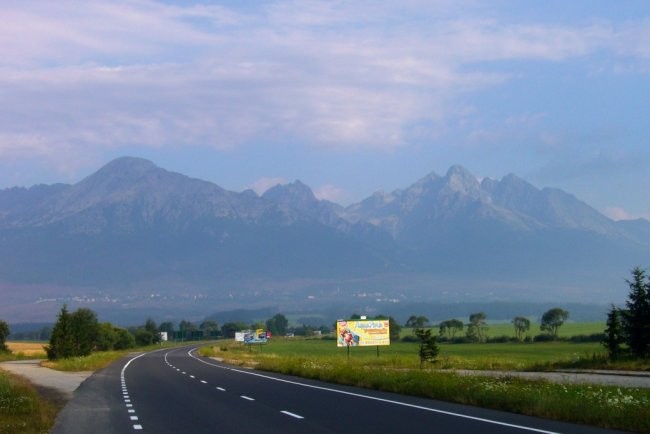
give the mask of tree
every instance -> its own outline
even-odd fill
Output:
[[[463,322],[457,319],[449,319],[451,320],[442,321],[439,325],[439,334],[442,338],[445,334],[447,338],[453,339],[457,333],[463,330],[464,326]]]
[[[146,346],[154,344],[154,335],[149,331],[143,328],[138,328],[135,332],[134,338],[137,345],[140,346]]]
[[[236,332],[244,330],[248,328],[245,323],[237,322],[230,322],[224,323],[221,327],[221,331],[223,336],[227,338],[234,338]]]
[[[49,345],[45,349],[47,353],[48,359],[53,360],[63,358],[68,358],[74,356],[74,346],[72,334],[72,328],[70,315],[67,309],[67,305],[64,305],[59,313],[57,321],[54,326],[52,332]]]
[[[605,337],[603,343],[608,352],[610,358],[616,360],[621,355],[622,351],[621,345],[624,343],[625,339],[623,333],[623,325],[621,321],[622,313],[616,306],[612,305],[608,313],[606,323],[607,327],[605,331]]]
[[[6,345],[6,340],[10,333],[10,329],[8,324],[4,321],[0,319],[0,351],[9,351],[8,347]]]
[[[544,331],[547,331],[556,338],[558,335],[558,329],[562,326],[569,316],[569,312],[562,309],[558,307],[549,310],[542,315],[540,328]]]
[[[115,327],[114,329],[116,336],[116,340],[114,344],[114,350],[122,350],[132,348],[136,346],[135,339],[134,335],[133,335],[127,330],[123,328]]]
[[[163,322],[159,325],[158,330],[160,332],[167,332],[169,337],[171,338],[172,337],[175,330],[174,328],[174,324],[172,322],[166,321],[167,322]]]
[[[279,336],[283,336],[287,333],[288,320],[283,314],[279,313],[267,320],[265,324],[267,328],[273,335]]]
[[[474,341],[479,342],[483,342],[486,338],[486,332],[488,328],[486,320],[487,316],[484,312],[480,312],[469,315],[469,322],[466,334],[467,338]]]
[[[147,318],[147,319],[144,325],[144,329],[152,335],[153,339],[153,343],[159,343],[160,341],[160,336],[156,322],[151,318]]]
[[[111,323],[107,322],[99,324],[98,328],[98,332],[96,342],[96,349],[100,351],[107,351],[114,350],[118,337],[114,327]]]
[[[623,316],[623,328],[630,351],[634,356],[642,358],[650,356],[650,280],[645,271],[638,267],[632,269],[633,281],[627,280],[630,290],[626,303],[627,309]]]
[[[512,321],[517,339],[521,341],[525,333],[530,330],[530,324],[531,324],[529,319],[521,316],[516,316]]]
[[[204,337],[212,337],[217,335],[219,331],[219,327],[217,322],[213,320],[205,320],[200,324],[199,328],[203,333]]]
[[[434,362],[439,353],[439,349],[436,342],[436,337],[432,334],[431,329],[417,328],[414,333],[419,340],[419,349],[418,353],[420,360],[420,369],[422,369],[425,362]]]
[[[179,329],[180,335],[182,339],[191,339],[192,337],[192,333],[197,330],[197,329],[196,325],[189,321],[183,320],[181,320],[179,324]]]
[[[95,312],[87,308],[78,309],[70,315],[71,325],[71,330],[73,338],[74,348],[74,356],[86,356],[90,354],[95,347],[97,341],[99,330],[99,324]]]
[[[413,315],[408,318],[408,319],[405,324],[405,327],[410,328],[423,328],[429,325],[429,320],[428,318],[424,316],[419,316]]]

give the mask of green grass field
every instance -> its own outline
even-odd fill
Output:
[[[546,364],[561,362],[573,362],[579,359],[592,359],[594,354],[603,356],[605,352],[601,344],[594,343],[545,342],[532,344],[516,343],[490,344],[439,344],[440,352],[437,366],[441,368],[476,369],[498,369],[521,370],[538,369]],[[240,344],[225,347],[231,352],[251,352],[257,357],[297,357],[326,359],[332,363],[348,361],[347,348],[338,348],[334,340],[322,339],[274,338],[266,345],[248,348]],[[395,342],[388,346],[379,347],[379,357],[376,347],[351,347],[349,359],[376,366],[387,366],[411,368],[419,366],[419,360],[417,355],[418,347],[416,343]]]

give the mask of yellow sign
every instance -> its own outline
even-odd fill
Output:
[[[348,321],[342,320],[337,321],[337,347],[356,346],[367,346],[390,345],[389,324],[389,320],[352,320]]]

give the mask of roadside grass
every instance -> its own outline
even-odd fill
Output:
[[[49,431],[61,406],[42,398],[28,381],[16,375],[0,370],[0,434],[30,433],[42,433]]]
[[[188,342],[166,342],[166,343],[128,349],[129,350],[94,352],[87,356],[64,359],[52,360],[54,361],[45,360],[41,362],[42,366],[61,371],[95,371],[104,368],[116,360],[129,355],[166,348],[172,348],[180,346],[188,345]]]
[[[67,371],[71,372],[82,371],[93,371],[101,369],[107,366],[114,361],[128,354],[131,351],[106,351],[102,352],[96,352],[92,353],[88,356],[78,357],[73,357],[65,359],[61,359],[52,361],[46,360],[41,362],[41,366],[61,371]]]
[[[441,360],[428,370],[420,370],[416,344],[399,342],[380,349],[379,358],[375,347],[353,348],[348,359],[346,348],[337,348],[334,340],[294,339],[274,339],[271,343],[261,346],[247,346],[231,341],[222,341],[214,345],[201,348],[200,355],[218,357],[229,363],[330,382],[429,398],[596,426],[650,434],[650,390],[645,389],[556,384],[541,380],[525,380],[505,374],[501,377],[460,376],[443,369],[531,369],[542,361],[545,368],[561,360],[566,363],[582,359],[591,359],[596,354],[603,354],[602,346],[594,343],[549,342],[530,344],[452,344],[440,345]]]

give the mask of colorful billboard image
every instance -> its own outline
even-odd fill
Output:
[[[390,345],[389,328],[389,320],[341,320],[337,321],[337,347]]]
[[[271,336],[270,332],[267,332],[262,329],[258,329],[254,331],[250,330],[238,332],[235,333],[235,341],[239,342],[243,342],[249,344],[266,343]]]
[[[254,332],[250,332],[245,334],[244,337],[244,342],[247,344],[251,344],[266,343],[267,341],[267,332],[262,329],[258,329]]]

